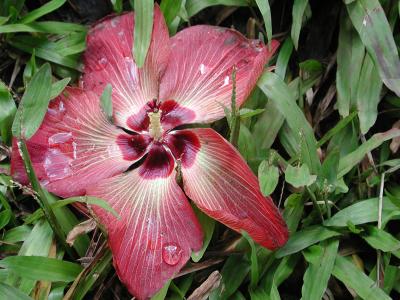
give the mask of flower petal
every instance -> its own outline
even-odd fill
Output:
[[[161,81],[160,100],[174,100],[185,108],[196,113],[190,121],[192,123],[208,123],[219,119],[224,116],[223,106],[231,107],[232,83],[231,77],[234,65],[237,69],[236,80],[237,105],[240,106],[245,100],[255,85],[258,78],[261,74],[266,63],[271,57],[277,48],[279,43],[273,40],[271,51],[258,40],[249,40],[235,30],[224,28],[203,25],[199,25],[183,30],[171,38],[171,53],[167,70]]]
[[[286,226],[279,212],[271,198],[265,198],[260,191],[257,179],[235,148],[212,129],[200,128],[199,129],[177,131],[175,135],[184,134],[188,131],[196,135],[200,142],[200,147],[195,157],[195,161],[188,165],[182,164],[182,174],[185,193],[207,214],[229,227],[239,232],[243,229],[259,244],[270,249],[274,249],[285,244],[288,234]]]
[[[109,122],[101,110],[98,96],[92,92],[85,92],[76,88],[67,88],[61,96],[51,102],[44,120],[38,131],[27,143],[33,165],[37,175],[42,184],[50,191],[60,196],[67,197],[85,193],[85,188],[103,178],[107,178],[123,172],[132,164],[146,153],[151,139],[141,135],[129,136]],[[11,170],[14,178],[23,183],[27,183],[28,181],[24,168],[22,159],[19,154],[15,140],[12,153]]]
[[[113,256],[115,268],[120,279],[127,287],[130,292],[139,299],[146,299],[156,293],[164,284],[168,280],[182,268],[189,258],[192,250],[198,251],[202,244],[202,231],[185,195],[175,180],[175,170],[167,177],[152,179],[144,178],[140,173],[142,167],[123,174],[102,181],[88,190],[89,195],[96,196],[106,200],[120,215],[121,219],[117,220],[114,216],[98,207],[94,207],[95,213],[106,227],[109,235],[109,243]]]
[[[94,26],[87,35],[87,48],[84,55],[84,73],[81,82],[83,88],[95,91],[98,95],[102,93],[107,83],[111,83],[113,90],[112,94],[114,117],[116,124],[140,132],[143,128],[137,128],[137,124],[141,124],[147,116],[144,107],[150,101],[158,98],[159,80],[167,65],[170,49],[168,31],[162,14],[157,4],[154,11],[154,22],[151,42],[144,66],[139,69],[134,61],[132,55],[134,24],[134,13],[128,13],[118,16],[109,17]]]

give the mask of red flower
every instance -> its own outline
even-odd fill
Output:
[[[233,66],[237,68],[236,81],[238,106],[243,103],[254,86],[266,63],[279,44],[273,40],[271,52],[259,41],[247,39],[234,30],[210,26],[193,26],[170,38],[160,10],[156,6],[154,14],[154,24],[151,43],[144,67],[139,69],[132,58],[134,18],[132,13],[107,18],[89,31],[84,59],[85,71],[81,80],[81,88],[68,88],[50,104],[44,122],[28,144],[34,167],[41,182],[49,191],[63,197],[87,194],[105,199],[121,216],[120,220],[100,208],[93,209],[109,232],[109,243],[114,259],[114,265],[121,280],[136,297],[143,299],[151,296],[185,265],[192,250],[197,251],[202,247],[202,231],[188,201],[187,196],[205,213],[236,231],[245,230],[255,241],[272,250],[283,245],[287,239],[287,229],[277,209],[270,198],[263,197],[259,189],[257,179],[236,150],[214,130],[205,128],[179,130],[174,128],[184,124],[213,122],[224,116],[223,105],[230,106],[232,89],[231,74]],[[101,111],[99,97],[108,82],[112,85],[113,125]],[[12,163],[12,173],[17,180],[26,183],[27,179],[20,156],[14,144]],[[183,180],[183,189],[177,184],[175,168],[179,163]],[[142,159],[137,169],[130,166]]]

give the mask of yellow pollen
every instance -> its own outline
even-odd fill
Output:
[[[163,129],[162,128],[160,120],[162,111],[160,110],[156,111],[158,112],[149,112],[148,115],[150,121],[149,128],[149,133],[151,137],[153,137],[154,140],[159,141],[162,136]]]

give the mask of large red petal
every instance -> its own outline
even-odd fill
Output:
[[[160,100],[174,100],[186,109],[192,110],[195,114],[191,120],[183,120],[187,123],[192,122],[208,123],[224,117],[224,111],[223,106],[231,107],[232,83],[231,77],[234,66],[237,70],[236,77],[236,101],[239,106],[244,102],[255,85],[258,78],[261,74],[266,63],[270,58],[278,46],[278,41],[272,41],[271,51],[258,40],[249,40],[235,30],[224,28],[202,25],[198,25],[183,30],[171,38],[171,54],[166,72],[161,81]]]
[[[185,192],[205,213],[231,228],[237,231],[245,230],[256,242],[270,249],[274,249],[285,244],[288,237],[288,232],[285,224],[277,208],[271,198],[265,198],[260,192],[257,178],[249,168],[235,148],[212,129],[201,128],[192,130],[177,131],[175,135],[184,134],[188,131],[197,136],[200,142],[199,148],[194,160],[191,164],[182,164],[182,174]]]
[[[159,79],[164,72],[167,64],[170,50],[168,31],[162,13],[156,4],[154,12],[154,22],[151,42],[144,66],[139,69],[132,57],[134,24],[134,13],[128,13],[118,16],[108,17],[93,27],[87,35],[87,48],[84,55],[84,74],[81,81],[82,87],[95,91],[98,95],[102,93],[107,83],[111,83],[113,90],[112,96],[115,122],[120,126],[130,128],[137,131],[143,130],[143,128],[137,128],[136,124],[141,124],[147,116],[143,108],[147,102],[158,97]]]
[[[113,254],[114,263],[118,276],[132,294],[139,299],[146,299],[156,293],[164,284],[168,280],[182,268],[189,258],[192,250],[198,251],[202,244],[202,231],[185,195],[175,180],[175,170],[167,177],[159,177],[155,179],[149,179],[142,176],[140,171],[141,167],[125,174],[104,180],[97,185],[88,190],[88,194],[104,199],[122,216],[119,220],[109,213],[99,208],[94,207],[96,213],[102,223],[106,226],[109,236],[109,244]]]
[[[42,184],[50,191],[60,196],[66,197],[84,194],[86,186],[93,184],[100,179],[110,177],[123,172],[135,161],[141,158],[146,152],[151,139],[141,135],[130,136],[110,123],[101,110],[98,96],[92,92],[87,92],[74,88],[67,88],[61,96],[51,102],[44,120],[38,131],[27,143],[32,162],[37,175]],[[11,163],[11,169],[13,177],[24,184],[28,182],[21,157],[14,140]]]

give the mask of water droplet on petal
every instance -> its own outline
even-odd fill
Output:
[[[64,116],[66,112],[63,101],[59,101],[58,105],[53,105],[48,108],[48,111],[49,115],[50,115],[57,119],[57,121],[62,121]]]
[[[108,62],[107,58],[103,57],[102,58],[98,60],[96,67],[96,70],[99,71],[103,70],[106,66]]]
[[[164,246],[162,250],[162,257],[165,263],[172,266],[176,265],[180,261],[182,254],[182,250],[178,245],[174,244],[171,243]]]
[[[115,18],[111,19],[111,26],[115,28],[116,27],[117,27],[120,22],[120,17],[113,17]]]
[[[72,140],[72,133],[70,132],[59,132],[61,133],[57,133],[49,137],[48,140],[49,146],[53,146],[61,144],[63,144]]]
[[[228,85],[229,83],[230,77],[229,76],[225,76],[223,82],[222,86],[220,87],[224,87]]]
[[[204,64],[200,64],[199,69],[201,75],[203,75],[207,72],[208,66],[207,68]]]
[[[64,178],[72,174],[71,166],[73,159],[63,153],[58,149],[51,148],[46,152],[44,161],[43,166],[47,176],[52,179],[55,180]]]

